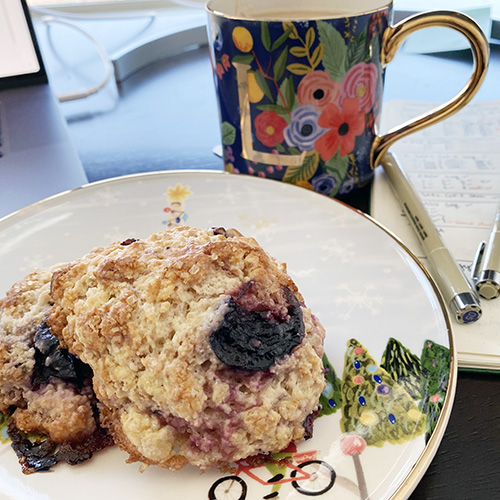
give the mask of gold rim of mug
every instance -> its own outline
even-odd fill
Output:
[[[257,18],[232,15],[226,14],[218,10],[212,8],[208,5],[212,2],[210,0],[205,3],[205,10],[210,14],[221,18],[228,19],[251,22],[295,22],[299,23],[304,22],[308,22],[316,20],[329,20],[363,16],[364,15],[372,14],[383,11],[393,7],[393,0],[382,6],[371,10],[357,12],[332,15],[331,17],[323,16],[318,16],[318,19],[308,18],[285,19],[269,18]]]

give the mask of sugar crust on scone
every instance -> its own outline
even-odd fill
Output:
[[[131,240],[95,249],[86,256],[58,269],[53,275],[51,292],[54,304],[46,321],[62,345],[93,369],[93,389],[100,403],[101,418],[121,448],[129,453],[131,460],[178,469],[189,463],[201,468],[229,466],[233,461],[262,452],[277,452],[304,437],[304,420],[317,409],[324,382],[322,361],[324,329],[305,306],[296,286],[286,272],[286,267],[269,256],[254,239],[242,237],[236,230],[202,230],[186,227],[177,227],[142,240]],[[224,318],[232,298],[245,309],[263,315],[268,311],[272,321],[286,317],[287,289],[300,304],[305,335],[292,351],[263,371],[249,371],[229,367],[216,356],[208,341]]]

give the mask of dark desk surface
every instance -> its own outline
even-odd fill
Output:
[[[411,500],[457,500],[500,499],[500,374],[475,373],[459,372],[456,396],[448,427],[435,457],[426,473],[411,496]]]
[[[158,62],[134,74],[117,88],[110,84],[101,94],[81,102],[65,103],[63,107],[75,142],[90,181],[139,172],[166,169],[222,169],[221,160],[211,152],[219,140],[218,117],[208,52],[205,47]],[[431,465],[412,495],[411,500],[500,499],[500,374],[460,372],[455,403],[445,436]],[[470,62],[466,54],[424,56],[401,53],[388,68],[386,76],[386,98],[443,101],[452,96],[469,78]],[[500,99],[500,46],[492,46],[492,63],[484,85],[477,99]],[[60,70],[52,69],[54,88],[64,86],[65,81]],[[364,209],[368,206],[366,192],[357,196],[353,203]],[[54,61],[45,45],[50,71]],[[83,64],[75,70],[82,73]]]

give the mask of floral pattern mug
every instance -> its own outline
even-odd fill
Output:
[[[353,0],[340,12],[341,3],[318,0],[308,1],[302,13],[295,11],[302,6],[293,2],[254,0],[251,5],[235,0],[209,0],[207,5],[210,21],[211,56],[219,107],[225,171],[273,178],[305,187],[333,197],[342,198],[355,188],[368,184],[381,157],[395,140],[444,118],[457,111],[467,103],[479,88],[485,75],[488,58],[488,42],[473,20],[462,14],[450,11],[439,11],[417,15],[392,27],[392,4],[378,0]],[[474,56],[474,74],[461,93],[443,106],[382,136],[377,134],[381,114],[385,67],[392,58],[406,36],[417,29],[435,25],[452,27],[465,35],[471,44]]]

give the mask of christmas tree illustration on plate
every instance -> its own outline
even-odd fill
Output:
[[[404,387],[407,392],[411,395],[413,399],[417,400],[421,398],[421,385],[422,371],[420,359],[400,342],[394,338],[390,338],[385,349],[380,366],[385,369],[398,384]]]
[[[449,349],[428,339],[424,344],[420,359],[399,341],[393,338],[389,338],[380,366],[384,368],[399,385],[403,386],[410,395],[417,401],[420,411],[427,415],[425,437],[428,441],[436,425],[444,403],[448,387],[449,377]]]
[[[416,403],[404,386],[397,383],[386,370],[378,365],[365,347],[355,339],[348,341],[345,360],[342,389],[343,408],[340,424],[342,432],[348,435],[343,437],[348,440],[341,449],[353,457],[358,483],[360,498],[364,500],[368,498],[368,493],[361,463],[360,456],[366,446],[381,446],[387,442],[397,444],[413,439],[424,432],[426,424],[426,415],[420,411]]]
[[[449,348],[445,347],[430,340],[427,340],[424,345],[421,357],[422,374],[420,391],[421,395],[421,399],[419,405],[421,411],[427,415],[427,422],[425,436],[427,442],[430,438],[436,426],[444,404],[449,382],[449,375],[450,353]]]
[[[319,402],[321,406],[321,409],[318,416],[329,415],[336,412],[342,408],[342,398],[341,387],[342,381],[338,378],[334,369],[328,359],[326,353],[323,356],[323,361],[325,381],[325,388],[321,394]]]

